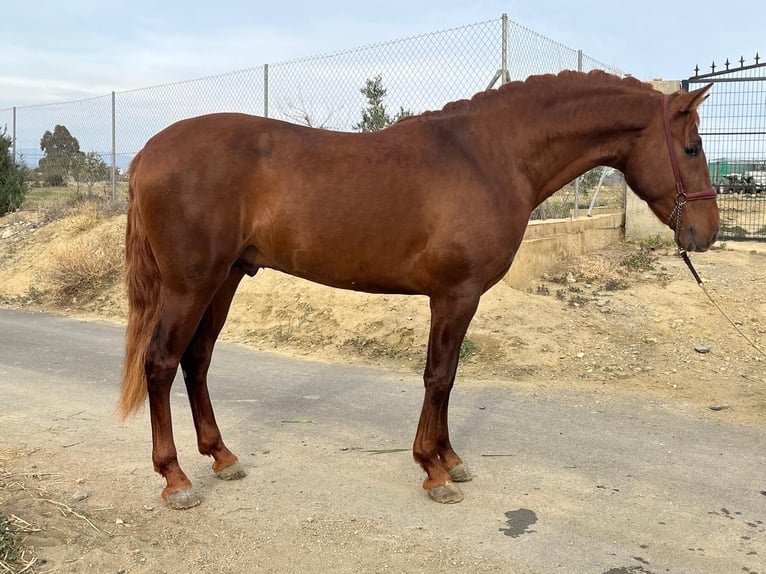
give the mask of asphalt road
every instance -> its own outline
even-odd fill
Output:
[[[766,573],[766,428],[725,424],[661,402],[610,397],[590,392],[532,392],[510,385],[455,387],[450,415],[453,442],[476,477],[463,487],[466,500],[457,506],[431,504],[419,486],[423,476],[408,454],[395,451],[411,446],[422,397],[420,378],[413,374],[305,361],[220,343],[211,372],[211,393],[227,444],[241,456],[277,448],[280,442],[296,441],[306,446],[318,445],[323,454],[318,463],[309,448],[291,450],[297,493],[313,484],[319,492],[342,482],[342,496],[333,496],[332,506],[344,515],[372,515],[393,530],[426,532],[434,539],[479,553],[509,573],[682,574]],[[64,396],[89,415],[81,418],[88,429],[78,448],[88,450],[88,436],[102,447],[122,432],[111,414],[115,405],[122,352],[122,326],[0,309],[0,403],[10,416],[0,416],[0,443],[23,442],[26,448],[42,439]],[[178,440],[184,467],[192,464],[195,450],[182,385],[177,383],[173,390]],[[148,451],[149,430],[145,418],[134,427],[146,437],[141,448],[131,450],[115,438],[114,448],[150,474]],[[269,456],[259,458],[240,488],[256,488],[255,475],[269,476]],[[159,495],[159,483],[146,481],[147,498]],[[373,481],[385,473],[385,489]]]

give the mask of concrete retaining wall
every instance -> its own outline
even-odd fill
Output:
[[[629,241],[640,242],[653,237],[660,237],[663,241],[673,242],[674,238],[674,232],[653,213],[645,202],[639,198],[632,190],[628,189],[626,199],[625,239]]]
[[[514,288],[523,289],[533,280],[547,273],[554,272],[561,267],[563,262],[571,258],[588,252],[607,248],[623,240],[623,232],[626,216],[620,212],[600,214],[575,220],[547,220],[530,222],[524,235],[524,239],[511,268],[504,280]]]

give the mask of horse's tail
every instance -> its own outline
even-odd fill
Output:
[[[149,242],[136,198],[136,179],[141,153],[131,161],[129,181],[129,202],[127,216],[126,241],[126,281],[128,300],[128,323],[126,333],[126,349],[123,367],[121,392],[117,410],[118,416],[124,419],[139,409],[144,403],[148,393],[145,366],[145,361],[148,348],[158,322],[163,300],[160,273],[155,255]]]

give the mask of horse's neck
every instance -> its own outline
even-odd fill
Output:
[[[517,170],[510,170],[513,175],[524,174],[537,197],[533,199],[536,206],[561,188],[590,169],[602,165],[613,167],[624,171],[624,165],[636,135],[651,119],[656,101],[649,92],[641,90],[629,90],[610,92],[588,91],[586,86],[581,93],[575,92],[559,98],[527,99],[515,110],[509,106],[507,113],[512,114],[512,129],[506,130],[501,138],[512,162],[516,162]]]

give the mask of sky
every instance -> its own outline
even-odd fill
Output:
[[[517,24],[643,80],[687,78],[697,64],[707,72],[711,62],[736,61],[742,56],[751,64],[757,51],[766,59],[766,2],[759,0],[730,0],[726,2],[654,0],[510,0],[342,1],[336,0],[283,2],[169,0],[114,2],[99,0],[37,0],[30,4],[6,1],[0,11],[0,110],[16,106],[75,100],[144,87],[203,77],[273,63],[314,56],[497,19],[504,13]]]
[[[580,49],[588,56],[645,80],[657,78],[680,79],[690,76],[696,64],[707,72],[711,62],[735,61],[743,56],[751,62],[757,51],[766,57],[766,2],[755,0],[708,1],[607,0],[446,0],[366,2],[332,0],[284,2],[170,0],[115,2],[100,0],[37,0],[32,3],[6,1],[0,11],[0,108],[73,100],[206,76],[339,51],[496,19],[507,12],[509,19],[569,48]]]

